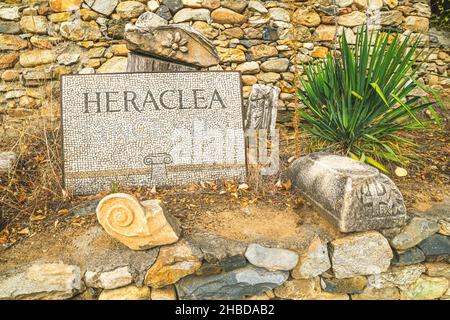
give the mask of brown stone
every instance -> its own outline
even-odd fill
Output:
[[[51,10],[55,12],[72,11],[79,9],[83,0],[50,0],[49,3]]]
[[[403,15],[400,11],[394,10],[389,11],[381,12],[381,25],[385,25],[388,26],[392,25],[396,26],[401,24],[403,21]]]
[[[175,288],[173,285],[169,285],[162,288],[153,288],[151,294],[151,300],[177,300],[177,296]]]
[[[261,45],[253,46],[250,50],[251,55],[254,60],[258,60],[264,58],[272,57],[278,55],[278,50],[273,46],[262,44]]]
[[[314,35],[315,39],[318,41],[333,41],[335,37],[336,31],[336,26],[334,25],[320,25],[320,26],[316,28]]]
[[[194,247],[185,240],[181,240],[173,245],[161,247],[157,259],[153,265],[148,271],[144,279],[145,284],[154,288],[161,288],[175,283],[180,279],[190,274],[192,274],[201,267],[203,256],[202,252],[198,248]]]
[[[22,53],[19,60],[20,64],[24,67],[32,67],[40,65],[52,63],[56,61],[56,56],[54,52],[50,50],[46,50],[34,49],[36,50],[32,50]]]
[[[221,62],[244,62],[246,61],[245,54],[242,50],[235,48],[227,48],[217,47],[218,51]]]
[[[228,36],[226,37],[233,38],[242,39],[244,36],[244,32],[241,28],[237,27],[233,27],[235,28],[229,28],[225,30],[220,34],[224,35]]]
[[[98,13],[92,10],[86,9],[81,9],[80,12],[81,19],[85,21],[88,21],[97,19],[99,15]]]
[[[28,33],[43,34],[47,34],[48,24],[47,18],[44,16],[23,16],[20,21],[20,26],[23,32]]]
[[[281,76],[279,73],[273,72],[266,72],[264,73],[260,73],[256,76],[258,80],[264,83],[273,83],[279,80],[280,80]]]
[[[1,54],[0,52],[0,69],[5,69],[9,68],[14,67],[15,63],[19,60],[19,54],[14,52],[13,53],[9,53]]]
[[[126,45],[127,44],[119,44],[115,45],[112,45],[111,49],[112,53],[116,56],[127,56],[127,55],[129,51]]]
[[[219,32],[219,31],[206,22],[202,21],[195,21],[193,24],[193,28],[209,39],[213,39],[218,36]]]
[[[274,291],[275,296],[283,299],[300,300],[313,300],[321,293],[320,286],[320,281],[318,277],[313,279],[291,280],[287,281],[279,287],[275,288]]]
[[[412,16],[407,16],[404,23],[404,28],[411,31],[420,33],[424,33],[428,32],[429,28],[429,19],[424,17]]]
[[[150,300],[150,288],[144,286],[140,288],[133,285],[130,285],[125,287],[115,289],[107,290],[103,290],[99,296],[98,300]]]
[[[12,35],[0,34],[0,51],[7,50],[15,50],[15,51],[23,49],[27,47],[28,46],[28,42],[18,36]]]
[[[326,58],[328,54],[328,49],[327,47],[319,46],[315,46],[312,52],[311,51],[311,56],[314,58]]]
[[[292,19],[292,23],[297,24],[303,25],[308,27],[312,27],[320,25],[321,21],[319,14],[317,14],[317,12],[312,9],[297,9],[294,13]]]
[[[214,22],[222,24],[238,24],[240,25],[246,22],[247,18],[243,15],[235,12],[231,10],[224,8],[218,8],[211,13],[211,17],[213,21]]]
[[[19,79],[20,73],[16,70],[12,69],[10,70],[6,70],[2,73],[1,78],[3,81],[7,82],[14,81]]]
[[[105,196],[99,203],[96,210],[98,220],[107,233],[133,250],[143,250],[162,245],[174,243],[179,239],[180,231],[178,221],[167,212],[160,200],[148,200],[141,203],[132,195],[120,193]]]
[[[357,11],[353,11],[353,12],[339,16],[338,16],[337,20],[338,24],[344,26],[349,27],[353,27],[357,26],[362,25],[366,22],[366,16],[363,12]]]
[[[258,79],[254,76],[250,75],[243,75],[242,78],[242,82],[244,86],[251,86],[257,83]]]
[[[59,12],[61,13],[56,13],[48,15],[48,18],[51,22],[58,23],[66,21],[70,18],[71,14],[70,12]]]
[[[116,10],[117,14],[123,19],[130,19],[139,17],[145,10],[146,8],[144,4],[140,2],[136,1],[124,1],[122,2],[121,2],[117,5]]]
[[[92,40],[94,41],[100,39],[102,35],[98,26],[95,21],[83,21],[77,20],[79,21],[67,21],[62,23],[60,27],[60,31],[61,35],[65,38],[73,41]]]
[[[374,288],[367,288],[361,293],[352,295],[352,300],[400,300],[400,293],[398,288],[394,287],[387,287],[385,288],[380,289]]]

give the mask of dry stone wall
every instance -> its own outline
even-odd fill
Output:
[[[350,42],[354,41],[356,28],[366,23],[403,33],[416,33],[422,37],[423,45],[434,50],[421,70],[422,81],[445,94],[449,94],[448,65],[450,61],[447,36],[429,32],[430,8],[428,0],[332,0],[287,1],[239,0],[152,0],[148,1],[98,0],[5,0],[0,3],[0,119],[3,129],[2,134],[8,133],[8,127],[37,115],[57,116],[57,108],[51,108],[49,102],[58,101],[59,77],[64,73],[125,72],[128,51],[124,37],[125,25],[130,22],[135,23],[142,14],[147,13],[141,19],[145,25],[158,26],[177,23],[189,25],[204,35],[215,45],[220,56],[220,69],[241,71],[244,87],[244,97],[248,96],[253,84],[273,84],[280,88],[278,122],[290,122],[289,112],[294,106],[294,94],[293,83],[295,58],[299,63],[312,62],[323,58],[334,48],[336,39],[345,32]],[[424,92],[414,92],[416,96]]]

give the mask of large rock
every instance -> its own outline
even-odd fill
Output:
[[[99,223],[103,226],[107,233],[133,250],[144,250],[161,245],[170,244],[178,241],[180,234],[180,229],[178,221],[167,212],[160,200],[148,200],[141,203],[133,196],[126,194],[116,193],[105,197],[99,203],[96,210]]]
[[[293,278],[298,279],[306,279],[315,277],[321,274],[329,269],[331,265],[328,253],[327,245],[321,241],[320,237],[315,237],[311,242],[307,250],[301,255],[298,263],[292,271],[291,274]]]
[[[111,15],[115,9],[119,1],[120,0],[86,0],[84,1],[92,10],[107,16]]]
[[[394,251],[394,257],[391,263],[395,266],[402,266],[414,264],[419,263],[425,261],[425,256],[423,252],[418,248],[416,246],[412,248],[402,252]]]
[[[3,34],[19,34],[21,33],[20,24],[14,21],[0,21],[0,33]]]
[[[353,11],[353,12],[339,16],[338,15],[337,20],[338,24],[347,27],[353,27],[362,25],[367,22],[366,21],[366,16],[363,12],[357,11]]]
[[[43,50],[37,49],[35,50],[27,51],[21,54],[19,60],[20,64],[24,67],[34,67],[40,65],[47,64],[55,62],[57,57],[56,56],[53,50]]]
[[[224,7],[240,13],[242,13],[245,9],[247,6],[249,2],[248,0],[220,0],[220,4]]]
[[[8,151],[4,151],[6,152],[0,152],[0,173],[7,172],[9,172],[13,167],[17,159],[17,154],[14,152]]]
[[[413,284],[406,289],[401,292],[402,299],[407,300],[430,300],[439,298],[444,295],[449,287],[449,279],[442,277],[430,277],[423,275]]]
[[[262,246],[258,244],[250,244],[246,251],[245,256],[250,263],[258,267],[262,267],[270,271],[283,270],[287,271],[293,269],[296,265],[298,261],[298,254],[290,250],[285,249],[273,248],[269,248]]]
[[[386,271],[390,264],[393,254],[388,242],[381,234],[375,231],[370,231],[336,239],[330,243],[331,259],[332,266],[334,273],[337,278],[345,278],[357,275],[366,275],[377,274]]]
[[[10,6],[0,5],[0,19],[14,21],[19,20],[20,16],[19,10],[19,6]]]
[[[128,42],[128,49],[152,56],[160,56],[167,59],[168,58],[185,63],[202,67],[207,67],[219,64],[220,60],[218,53],[214,45],[205,37],[193,28],[180,25],[171,25],[169,26],[162,26],[155,28],[149,32],[145,32],[135,27],[131,26],[127,27],[125,34],[125,38]]]
[[[394,287],[389,287],[381,289],[371,288],[367,288],[362,292],[361,293],[352,295],[352,300],[400,300],[400,293],[398,288]]]
[[[389,228],[403,225],[406,220],[406,210],[401,193],[393,182],[385,175],[381,173],[375,168],[346,157],[323,153],[312,153],[293,162],[287,172],[287,176],[295,187],[321,209],[339,229],[342,232],[350,232]]]
[[[257,60],[265,58],[277,56],[278,55],[278,51],[276,47],[264,44],[260,44],[260,45],[253,46],[250,48],[250,52],[254,60]]]
[[[123,1],[118,4],[116,8],[116,12],[119,14],[122,19],[130,19],[139,17],[145,10],[146,8],[144,4],[140,2],[136,1]]]
[[[298,9],[294,12],[293,16],[292,21],[294,24],[298,24],[303,25],[308,27],[312,27],[319,26],[321,22],[321,18],[317,12],[311,9]]]
[[[150,297],[151,292],[150,288],[146,287],[142,287],[140,288],[133,285],[111,290],[103,290],[99,296],[97,300],[150,300],[151,296]]]
[[[224,24],[236,24],[240,25],[246,22],[247,18],[243,15],[235,12],[231,10],[224,8],[219,8],[215,10],[211,13],[211,15],[212,21],[217,23]]]
[[[5,299],[37,299],[42,300],[65,299],[70,298],[82,290],[80,267],[61,263],[45,264],[36,263],[24,270],[13,272],[15,273],[3,274],[0,277],[0,300]]]
[[[335,37],[336,33],[336,26],[334,25],[319,25],[321,26],[317,27],[314,33],[314,38],[318,41],[333,41]]]
[[[373,288],[381,289],[389,287],[397,287],[401,289],[405,288],[416,282],[419,278],[425,271],[425,266],[419,264],[400,267],[394,267],[387,271],[376,275],[372,275],[368,277],[369,286]]]
[[[156,261],[148,271],[145,277],[145,284],[154,288],[161,288],[175,283],[182,278],[193,273],[201,267],[203,256],[203,254],[197,247],[193,246],[188,242],[184,240],[181,240],[173,245],[161,247],[159,254]]]
[[[260,72],[260,68],[258,63],[256,61],[253,61],[249,62],[245,62],[237,66],[235,70],[240,72],[245,75],[254,74],[256,74]]]
[[[143,14],[139,16],[138,20],[136,21],[135,26],[143,30],[148,32],[152,30],[152,28],[163,26],[168,24],[168,21],[162,18],[158,15],[154,13],[150,12],[144,12]]]
[[[424,17],[413,16],[409,16],[405,18],[405,21],[403,25],[405,29],[409,30],[413,32],[424,33],[428,32],[429,28],[429,19]]]
[[[98,25],[95,21],[85,21],[76,20],[72,21],[68,21],[61,23],[60,28],[60,34],[65,38],[72,41],[92,40],[93,41],[100,39],[102,35]]]
[[[313,279],[289,280],[279,287],[275,288],[274,292],[275,296],[283,299],[298,300],[313,300],[317,298],[321,291],[320,286],[320,281],[317,277]]]
[[[133,282],[133,277],[130,272],[127,266],[123,266],[110,271],[102,272],[97,272],[88,270],[85,275],[85,281],[88,286],[94,288],[110,289],[114,289],[126,286]]]
[[[417,245],[423,251],[426,256],[450,256],[450,236],[446,236],[438,234],[436,234],[429,237]]]
[[[331,293],[350,294],[354,294],[361,293],[365,288],[367,284],[367,278],[363,276],[355,276],[355,277],[339,279],[335,278],[324,278],[326,277],[321,278],[321,285],[324,291]]]
[[[43,34],[47,34],[47,30],[49,26],[47,18],[44,16],[23,16],[20,21],[20,26],[23,32],[28,33]]]
[[[285,58],[278,58],[270,60],[269,60],[261,64],[261,69],[266,72],[283,72],[287,70],[289,65],[289,59]]]
[[[50,0],[49,3],[51,10],[55,12],[75,11],[75,10],[79,9],[83,0]]]
[[[415,246],[425,239],[436,233],[439,229],[438,223],[422,218],[413,218],[403,229],[403,230],[390,241],[393,247],[399,250],[406,250],[411,248]]]
[[[176,23],[186,22],[191,21],[210,21],[211,17],[210,18],[210,13],[208,9],[200,8],[202,9],[183,8],[176,13],[173,18],[173,22]]]
[[[11,35],[4,35],[0,34],[0,51],[9,50],[13,50],[15,51],[23,49],[27,47],[29,43],[25,40],[17,36]]]
[[[403,15],[400,11],[396,10],[393,10],[389,11],[384,11],[380,13],[381,17],[381,25],[386,26],[396,26],[400,25],[403,21]]]
[[[176,285],[179,298],[183,300],[224,299],[228,300],[235,299],[241,299],[247,296],[259,295],[266,291],[279,286],[286,281],[289,275],[287,271],[269,271],[265,269],[252,266],[248,266],[217,275],[203,276],[189,276],[180,280]]]

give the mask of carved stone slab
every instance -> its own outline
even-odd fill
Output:
[[[166,211],[163,204],[160,200],[148,200],[141,203],[132,195],[120,193],[105,196],[99,203],[96,210],[98,220],[108,234],[124,244],[133,250],[145,250],[153,247],[174,243],[179,240],[180,232],[179,222]]]
[[[341,232],[350,232],[390,228],[403,225],[406,221],[407,215],[402,195],[392,180],[373,167],[345,157],[323,153],[312,153],[293,162],[286,174],[296,188],[325,212],[338,227]]]
[[[127,46],[129,50],[148,55],[185,63],[201,67],[210,67],[218,64],[220,60],[217,50],[211,42],[201,34],[190,27],[181,25],[160,26],[147,30],[128,24],[125,33],[125,38],[127,41]]]
[[[278,98],[280,91],[278,87],[266,85],[256,84],[253,87],[248,99],[248,105],[246,110],[245,123],[245,129],[265,129],[272,132],[275,130],[277,111]]]

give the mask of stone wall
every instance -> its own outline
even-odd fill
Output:
[[[421,34],[424,45],[434,49],[422,71],[423,81],[445,94],[449,93],[448,65],[450,61],[449,50],[441,45],[448,41],[447,37],[429,35],[430,7],[426,0],[336,0],[336,8],[331,0],[288,1],[238,0],[152,0],[148,1],[98,0],[8,0],[0,2],[0,120],[4,129],[14,123],[18,124],[34,115],[48,114],[57,115],[58,108],[49,108],[49,102],[58,102],[59,75],[71,73],[120,72],[125,70],[128,50],[123,39],[125,24],[136,21],[143,12],[152,12],[160,17],[154,19],[155,23],[178,23],[190,25],[211,40],[218,50],[221,60],[220,66],[225,70],[241,70],[244,84],[244,97],[248,95],[254,83],[273,83],[281,89],[279,105],[279,121],[290,121],[290,115],[285,111],[293,110],[293,94],[294,60],[297,54],[298,62],[308,62],[323,58],[334,45],[336,38],[344,32],[350,40],[354,42],[356,28],[366,22],[403,33],[411,32]]]

